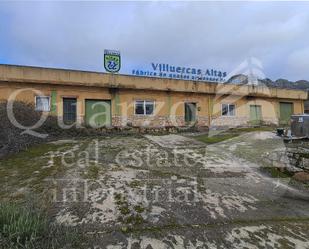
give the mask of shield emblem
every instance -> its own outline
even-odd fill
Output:
[[[106,70],[107,71],[113,73],[117,72],[120,70],[121,64],[120,53],[117,51],[105,50],[104,53],[104,66]]]

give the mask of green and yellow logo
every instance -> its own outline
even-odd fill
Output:
[[[119,51],[109,50],[104,50],[104,66],[107,72],[116,73],[114,72],[119,72],[121,66],[121,62],[120,53]]]

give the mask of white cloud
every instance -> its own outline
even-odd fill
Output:
[[[103,48],[120,49],[123,57],[123,72],[129,72],[133,68],[147,66],[152,62],[168,62],[172,64],[205,67],[216,67],[230,72],[247,59],[253,57],[257,58],[261,63],[266,76],[273,79],[284,77],[294,80],[301,78],[309,79],[308,63],[302,53],[307,51],[309,39],[309,4],[289,2],[285,3],[273,2],[261,2],[257,3],[243,2],[162,2],[147,3],[143,2],[134,3],[90,2],[65,2],[35,3],[15,2],[11,3],[0,3],[0,20],[6,20],[0,26],[2,40],[0,50],[0,54],[7,54],[11,63],[75,68],[80,69],[103,70]]]
[[[287,65],[285,69],[288,70],[288,74],[289,74],[295,79],[308,79],[309,63],[309,47],[305,47],[307,48],[300,49],[295,51],[291,53],[287,59]]]

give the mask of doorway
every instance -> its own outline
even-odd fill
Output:
[[[185,120],[186,124],[188,124],[196,121],[196,103],[185,103]]]

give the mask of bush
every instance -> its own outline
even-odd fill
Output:
[[[7,102],[1,102],[0,105],[0,158],[5,155],[11,153],[18,152],[25,149],[34,144],[44,142],[44,139],[33,136],[26,134],[22,134],[23,130],[20,129],[12,124],[7,114]],[[14,116],[17,121],[24,126],[29,126],[33,125],[40,119],[41,113],[34,110],[34,106],[30,104],[25,103],[16,101],[13,106],[14,110]],[[49,117],[46,123],[47,127],[51,127],[48,123],[52,122],[53,117]],[[45,129],[45,127],[41,127],[41,131]]]
[[[63,129],[58,126],[58,121],[56,116],[49,115],[46,120],[41,126],[34,131],[43,134],[48,134],[48,138],[42,138],[34,136],[27,134],[23,134],[23,130],[19,128],[12,124],[8,116],[7,111],[7,102],[0,102],[0,158],[8,154],[15,153],[26,149],[33,145],[47,142],[52,140],[68,138],[96,134],[101,131],[82,129],[78,129],[75,127],[68,129]],[[42,113],[35,111],[33,104],[24,103],[24,102],[15,101],[13,105],[14,118],[16,119],[18,123],[25,127],[29,127],[34,125],[40,120]]]

